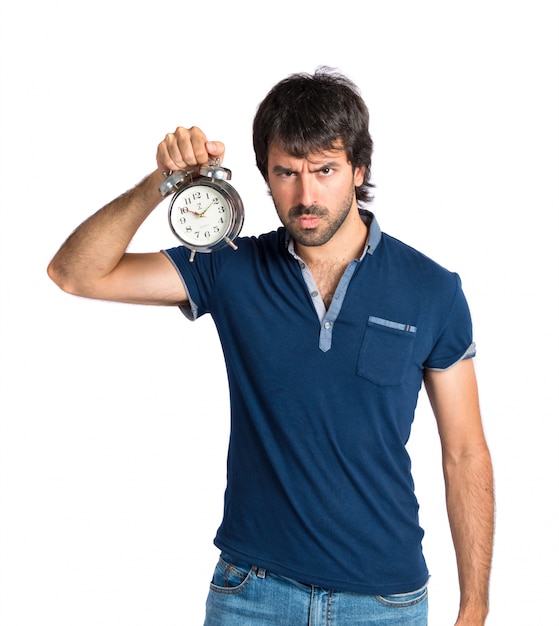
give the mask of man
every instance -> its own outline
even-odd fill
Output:
[[[437,420],[442,446],[449,518],[456,552],[461,594],[457,626],[479,626],[486,621],[493,532],[492,469],[479,411],[470,316],[459,278],[416,251],[380,231],[376,217],[358,205],[369,200],[371,153],[368,111],[356,87],[343,76],[322,69],[313,75],[297,74],[278,83],[260,105],[254,120],[253,137],[257,164],[266,181],[283,227],[259,238],[238,237],[237,248],[196,255],[192,263],[184,246],[150,254],[130,254],[125,251],[136,230],[161,201],[158,189],[166,171],[197,167],[224,156],[224,146],[194,127],[169,134],[157,148],[157,169],[134,188],[93,215],[71,235],[49,265],[49,275],[65,291],[83,296],[124,302],[180,306],[190,320],[210,312],[219,332],[227,365],[231,397],[231,429],[224,517],[214,542],[221,552],[208,597],[206,625],[329,624],[427,624],[427,570],[421,548],[422,532],[406,448],[419,390],[424,382]]]

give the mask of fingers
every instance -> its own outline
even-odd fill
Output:
[[[208,142],[206,135],[199,128],[195,127],[188,129],[179,126],[174,133],[169,133],[159,145],[157,151],[157,158],[158,168],[163,172],[170,170],[174,171],[207,164],[210,160],[223,159],[225,148],[224,143],[214,141]]]

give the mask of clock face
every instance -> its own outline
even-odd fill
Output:
[[[232,216],[231,206],[225,195],[210,185],[202,183],[189,186],[176,195],[170,208],[169,218],[171,227],[176,235],[189,246],[200,247],[213,246],[227,235],[231,224]]]

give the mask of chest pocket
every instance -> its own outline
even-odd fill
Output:
[[[368,320],[357,363],[357,374],[362,377],[380,386],[398,385],[402,383],[408,363],[412,354],[417,330],[415,326],[371,316]]]

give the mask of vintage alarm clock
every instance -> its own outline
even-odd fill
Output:
[[[231,179],[231,170],[221,167],[218,159],[215,164],[201,167],[196,175],[193,171],[181,171],[170,172],[158,189],[164,198],[174,192],[168,211],[169,224],[173,234],[191,251],[190,262],[197,252],[208,253],[228,245],[237,250],[234,240],[240,233],[244,220],[244,209],[242,201],[238,193],[228,181]]]

